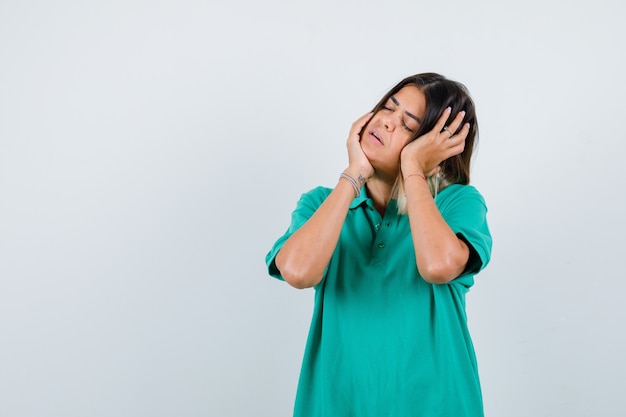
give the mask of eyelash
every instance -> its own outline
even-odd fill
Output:
[[[403,119],[402,121],[402,127],[407,131],[410,133],[414,133],[415,131],[407,126]],[[391,111],[393,110],[385,105],[384,105],[380,108],[383,110]]]

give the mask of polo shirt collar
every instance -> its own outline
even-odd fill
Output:
[[[362,205],[363,204],[368,204],[373,207],[373,203],[371,199],[368,197],[365,185],[364,184],[361,188],[359,197],[355,197],[352,202],[350,206],[350,209],[354,209]]]
[[[367,191],[365,185],[360,189],[360,196],[354,198],[349,208],[351,210],[359,207],[364,204],[368,205],[370,208],[375,209],[375,207],[372,199],[367,195]],[[388,210],[391,203],[393,205],[393,209],[397,210],[397,201],[392,199],[388,203]]]

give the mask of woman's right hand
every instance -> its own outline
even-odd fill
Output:
[[[323,202],[306,222],[288,238],[276,256],[275,263],[285,281],[297,288],[315,287],[323,279],[325,271],[335,250],[350,206],[354,199],[355,191],[347,181],[340,179],[336,188],[325,198]],[[345,171],[355,178],[362,186],[366,179],[373,175],[374,170],[361,147],[359,134],[367,122],[371,119],[372,113],[368,113],[353,123],[347,142],[349,161],[349,166]]]
[[[361,140],[360,133],[373,115],[373,112],[369,112],[358,119],[352,124],[347,142],[347,146],[349,162],[349,168],[346,170],[356,177],[354,178],[361,177],[366,180],[374,174],[374,169],[361,147]]]

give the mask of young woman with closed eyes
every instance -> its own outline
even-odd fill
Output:
[[[391,89],[371,111],[353,123],[347,142],[348,164],[334,188],[318,187],[304,194],[294,210],[289,228],[276,242],[266,257],[269,273],[297,288],[315,288],[315,306],[298,386],[294,416],[455,416],[483,416],[482,400],[476,360],[465,315],[465,294],[474,282],[474,276],[489,263],[492,242],[486,218],[487,209],[481,194],[469,184],[470,162],[478,131],[474,104],[463,85],[433,72],[408,76]]]

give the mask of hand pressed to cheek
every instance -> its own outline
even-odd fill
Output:
[[[403,173],[415,172],[419,170],[428,176],[432,175],[437,172],[438,165],[443,161],[453,156],[460,154],[464,150],[465,140],[469,132],[469,123],[465,123],[461,129],[455,134],[451,136],[449,131],[456,132],[462,122],[465,112],[460,112],[453,120],[448,127],[449,130],[443,130],[450,115],[450,108],[447,108],[442,115],[433,129],[410,143],[403,150],[401,156],[401,164]]]
[[[347,146],[349,162],[349,166],[347,170],[357,177],[369,178],[373,173],[373,169],[361,146],[361,138],[359,134],[372,117],[373,113],[371,112],[364,115],[354,122],[351,128],[347,142]]]

